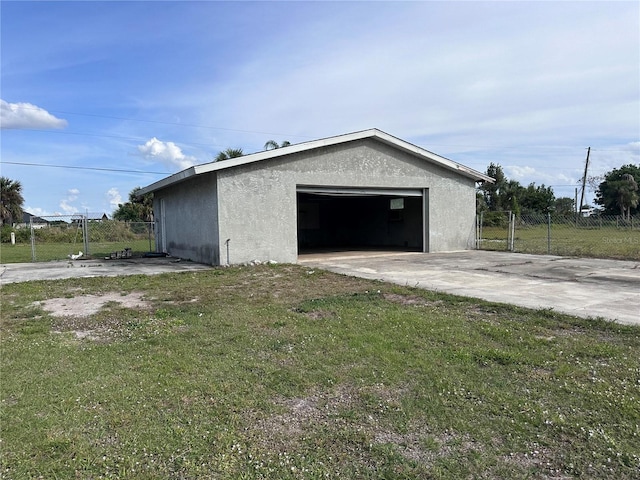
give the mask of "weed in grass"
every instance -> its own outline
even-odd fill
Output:
[[[77,279],[2,286],[0,417],[0,469],[2,478],[306,478],[638,478],[640,426],[640,329],[597,320],[587,321],[553,312],[529,310],[362,280],[288,265],[228,268],[196,273],[99,279]],[[55,298],[73,305],[96,301],[101,307],[81,316],[73,306],[60,317],[47,308]]]

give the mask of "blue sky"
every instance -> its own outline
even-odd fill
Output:
[[[193,2],[14,2],[1,1],[1,174],[22,182],[26,210],[39,215],[113,211],[135,186],[144,186],[188,166],[211,161],[219,151],[231,146],[251,153],[262,150],[266,140],[301,142],[375,127],[483,172],[491,161],[502,165],[509,179],[552,186],[557,196],[572,196],[583,171],[587,147],[592,146],[590,172],[594,176],[628,163],[640,164],[640,4],[636,2]]]

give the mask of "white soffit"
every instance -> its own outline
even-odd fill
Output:
[[[191,176],[213,172],[275,158],[324,147],[331,146],[368,138],[373,138],[444,168],[450,170],[477,181],[484,181],[493,183],[494,179],[482,173],[443,157],[374,128],[366,130],[288,146],[252,154],[217,162],[211,162],[191,167],[141,189],[140,196],[185,180]]]
[[[404,197],[422,197],[423,193],[422,189],[395,189],[368,187],[367,188],[347,187],[310,186],[297,186],[296,191],[299,193],[304,193],[317,195],[334,196],[381,196]]]

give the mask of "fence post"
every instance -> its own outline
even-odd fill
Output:
[[[33,217],[30,217],[30,236],[31,244],[32,262],[36,262],[35,238],[35,236],[33,224]]]
[[[483,226],[483,222],[484,212],[481,212],[480,215],[479,237],[479,249],[483,248],[482,247]]]
[[[90,254],[89,250],[88,226],[87,216],[83,216],[82,218],[83,238],[84,253],[86,257]]]
[[[550,255],[551,253],[551,214],[547,212],[547,254]]]
[[[512,222],[512,213],[510,210],[507,212],[508,218],[508,224],[506,251],[511,251],[511,242]]]

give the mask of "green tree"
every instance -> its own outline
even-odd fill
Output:
[[[504,210],[509,210],[519,216],[521,212],[520,198],[523,196],[523,188],[519,182],[514,180],[508,180],[500,193],[500,203]]]
[[[270,150],[290,146],[291,144],[290,142],[285,140],[280,144],[273,140],[269,140],[265,143],[264,148],[266,150]]]
[[[2,176],[0,179],[0,217],[2,225],[7,224],[20,223],[22,220],[24,199],[22,193],[22,184],[18,181],[12,180],[7,177]]]
[[[535,183],[531,183],[526,189],[523,188],[520,193],[520,204],[524,213],[550,213],[553,209],[555,202],[555,196],[551,187],[545,187],[545,185],[536,186]]]
[[[134,222],[149,222],[153,221],[153,193],[149,193],[143,196],[139,196],[140,187],[135,187],[129,194],[129,201],[123,204],[119,204],[117,209],[113,213],[112,217],[114,220]]]
[[[613,170],[604,175],[604,179],[600,184],[596,192],[596,203],[604,208],[604,212],[602,213],[612,215],[619,214],[626,219],[630,219],[630,217],[639,213],[639,207],[640,198],[638,185],[640,184],[640,167],[632,164],[629,164]]]
[[[504,209],[502,203],[504,199],[503,195],[507,185],[507,180],[501,166],[497,165],[492,162],[488,167],[486,172],[487,176],[491,177],[495,179],[495,183],[484,182],[480,188],[480,191],[484,199],[484,204],[489,211],[499,211]]]
[[[556,214],[564,216],[575,214],[575,200],[569,197],[560,197],[555,200],[554,205],[554,209]]]
[[[495,179],[495,184],[485,183],[478,189],[479,197],[477,203],[478,211],[511,211],[517,215],[521,213],[547,213],[553,210],[555,198],[552,188],[544,185],[536,186],[534,182],[525,188],[517,180],[509,180],[505,175],[500,165],[490,163],[485,174]]]
[[[631,217],[631,209],[637,207],[639,202],[638,187],[638,183],[631,174],[626,173],[621,176],[622,182],[618,190],[618,194],[617,203],[621,210],[622,217],[629,221]]]
[[[227,148],[227,149],[218,153],[214,160],[215,162],[240,157],[244,155],[242,148]]]

